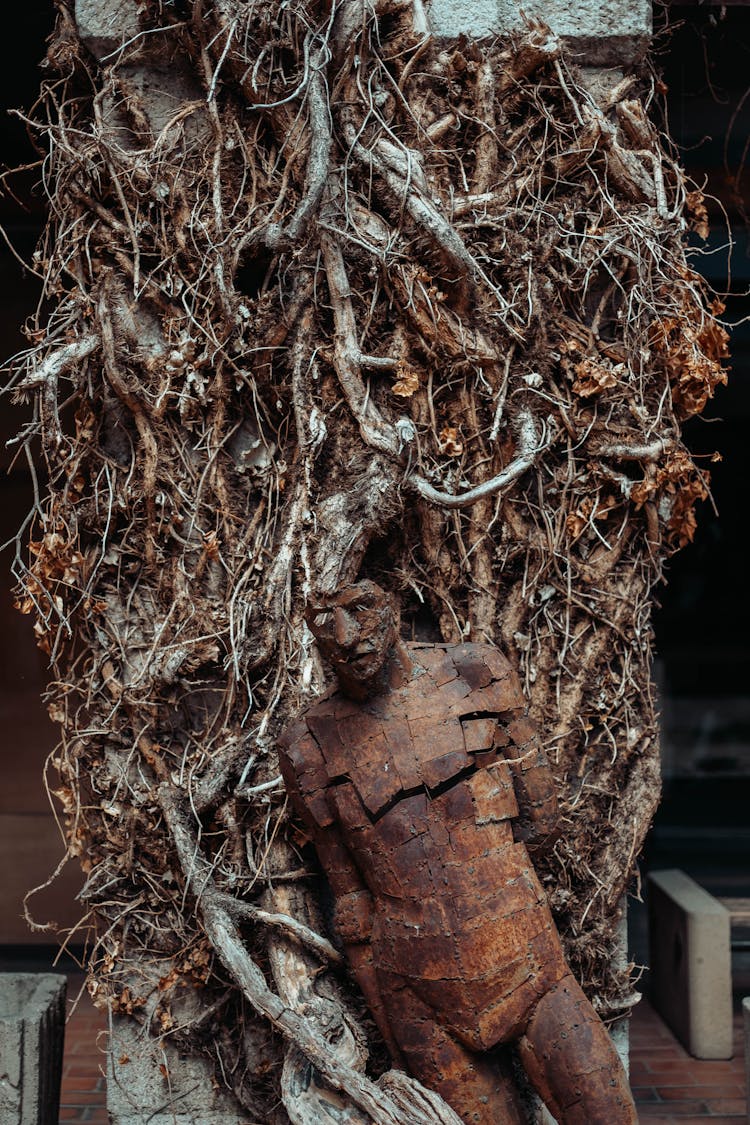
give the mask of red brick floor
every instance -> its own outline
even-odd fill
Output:
[[[709,1120],[714,1125],[736,1125],[747,1121],[745,1095],[744,1050],[740,1015],[735,1018],[735,1056],[730,1062],[696,1061],[686,1053],[644,1000],[636,1011],[631,1024],[631,1080],[638,1107],[640,1125],[649,1122],[665,1125],[691,1125]],[[94,1009],[85,992],[67,1026],[60,1118],[60,1123],[107,1125],[104,1072],[106,1042],[105,1017]],[[590,1125],[608,1125],[604,1121]]]
[[[86,991],[81,994],[74,1012],[69,1016],[66,1031],[59,1124],[88,1123],[92,1125],[107,1125],[105,1075],[106,1046],[107,1042],[106,1017],[95,1009]],[[82,984],[74,978],[69,978],[69,1010]]]
[[[736,1125],[747,1120],[745,1095],[744,1040],[741,1015],[737,1014],[734,1021],[734,1057],[728,1061],[702,1061],[694,1059],[685,1051],[649,1005],[644,1000],[637,1008],[631,1023],[631,1083],[638,1107],[640,1123],[658,1122],[662,1125],[690,1125],[694,1122],[710,1120],[714,1125]]]

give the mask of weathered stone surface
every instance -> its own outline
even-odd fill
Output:
[[[75,18],[83,43],[99,59],[115,51],[139,32],[138,9],[135,0],[75,0]]]
[[[724,1059],[732,1057],[732,1031],[730,914],[719,902],[680,870],[665,870],[651,873],[648,878],[650,952],[653,1005],[692,1055],[705,1059]]]
[[[630,961],[628,946],[628,916],[627,897],[623,895],[620,904],[621,913],[617,931],[617,938],[613,951],[613,960],[618,970],[625,971]],[[624,1068],[625,1073],[629,1075],[629,1016],[625,1016],[609,1026],[609,1032]],[[635,994],[633,1000],[640,1000],[640,994]]]
[[[606,67],[581,65],[581,81],[583,86],[598,105],[606,103],[612,91],[625,77],[624,70],[615,66]]]
[[[9,1021],[0,1018],[0,1121],[16,1122],[21,1120],[22,1088],[21,1081],[24,1038],[24,1025],[22,1020]]]
[[[1,974],[0,979],[0,1122],[4,1125],[57,1125],[58,1120],[65,1019],[66,980],[64,976],[53,974]]]
[[[107,1107],[112,1125],[142,1125],[147,1121],[152,1125],[239,1125],[247,1121],[247,1115],[228,1092],[215,1090],[213,1070],[207,1059],[180,1056],[172,1045],[155,1039],[135,1021],[124,1016],[113,1021],[107,1068]]]
[[[523,16],[540,19],[549,24],[553,32],[563,37],[580,63],[592,66],[602,66],[631,63],[643,57],[648,47],[652,31],[652,14],[650,0],[546,0],[528,0],[523,5],[509,0],[431,0],[429,14],[433,30],[438,36],[455,37],[461,34],[477,38],[506,33],[523,26]]]
[[[176,56],[167,64],[149,58],[144,50],[142,64],[119,66],[118,77],[122,88],[139,108],[148,127],[144,135],[134,132],[132,124],[121,105],[121,98],[108,98],[104,105],[104,116],[112,137],[122,148],[133,150],[152,146],[155,141],[168,148],[177,143],[184,153],[197,145],[206,146],[211,134],[204,94],[184,58]],[[160,190],[170,190],[165,181]]]

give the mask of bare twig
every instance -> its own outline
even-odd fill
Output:
[[[226,896],[224,897],[225,907],[229,914],[241,919],[243,918],[269,925],[297,941],[312,952],[325,963],[340,965],[345,964],[343,956],[329,941],[299,921],[285,914],[266,911],[248,902]]]
[[[356,329],[351,300],[351,292],[341,249],[337,240],[326,232],[321,235],[321,245],[334,315],[335,328],[334,349],[336,370],[342,389],[366,443],[374,449],[397,458],[402,451],[402,444],[394,428],[385,422],[369,396],[362,380],[360,370],[360,350],[357,343]]]
[[[631,461],[642,461],[653,462],[657,461],[667,452],[675,447],[675,441],[670,435],[642,444],[615,443],[599,447],[596,453],[599,457],[618,460]]]
[[[17,384],[17,390],[30,391],[48,383],[54,385],[56,391],[57,380],[70,369],[80,363],[94,353],[100,345],[100,336],[95,333],[90,333],[62,347],[48,355],[41,364],[36,367]]]

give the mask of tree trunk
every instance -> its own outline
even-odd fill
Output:
[[[185,1050],[204,1054],[248,1111],[271,1121],[320,1121],[319,1098],[338,1121],[429,1122],[457,1120],[435,1096],[393,1072],[329,934],[314,857],[288,816],[273,744],[276,731],[323,687],[326,676],[302,617],[307,598],[358,576],[372,577],[398,597],[407,638],[494,641],[515,661],[559,780],[565,831],[541,874],[576,974],[604,1016],[622,1014],[632,1004],[630,979],[611,962],[620,902],[659,796],[658,749],[650,666],[652,590],[668,554],[693,536],[695,502],[706,497],[707,480],[680,443],[680,420],[701,410],[723,373],[726,339],[682,248],[686,204],[699,223],[702,206],[648,119],[649,82],[628,77],[598,104],[550,30],[533,23],[515,37],[479,44],[431,39],[421,0],[183,0],[119,5],[108,33],[96,30],[96,5],[61,1],[36,123],[51,221],[34,261],[48,297],[15,380],[18,397],[37,396],[36,423],[20,437],[30,458],[40,442],[49,484],[30,516],[29,565],[19,562],[20,599],[53,666],[48,709],[63,731],[55,762],[69,845],[88,875],[83,898],[95,936],[90,961],[92,993],[113,1012],[134,1015]],[[323,1079],[301,1082],[311,1062]]]

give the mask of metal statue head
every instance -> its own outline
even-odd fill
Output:
[[[362,581],[348,585],[308,606],[306,620],[322,652],[329,661],[345,691],[360,696],[376,689],[378,678],[398,637],[398,621],[393,601],[385,591],[371,580]]]

